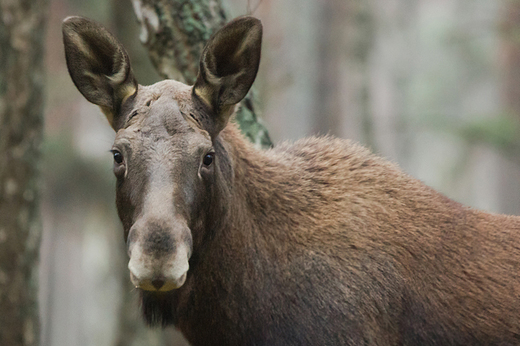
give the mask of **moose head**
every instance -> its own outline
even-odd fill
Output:
[[[222,181],[229,180],[232,173],[228,156],[219,136],[235,109],[235,105],[245,97],[255,79],[260,60],[262,29],[260,21],[251,17],[242,17],[234,20],[217,32],[205,46],[200,61],[200,71],[194,87],[172,80],[166,80],[150,86],[139,85],[134,76],[128,55],[122,45],[99,23],[80,17],[68,17],[63,24],[63,35],[68,69],[75,85],[87,100],[99,106],[116,133],[112,149],[117,187],[116,200],[119,216],[122,222],[130,260],[128,265],[132,283],[142,291],[165,292],[179,288],[185,283],[189,268],[190,258],[207,236],[216,213],[226,213],[222,204],[214,202],[216,197],[226,193],[226,188]]]

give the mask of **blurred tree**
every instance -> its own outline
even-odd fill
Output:
[[[520,210],[520,186],[518,182],[519,177],[517,168],[520,161],[520,66],[520,0],[506,0],[503,8],[502,21],[502,46],[503,59],[502,63],[503,93],[503,101],[505,106],[506,112],[510,117],[512,125],[500,132],[501,135],[506,134],[508,139],[506,149],[506,154],[508,150],[510,157],[517,163],[516,169],[507,169],[502,172],[501,177],[501,208],[505,213],[518,214]]]
[[[501,46],[500,53],[501,89],[501,97],[503,112],[493,117],[485,118],[478,118],[456,128],[460,136],[470,143],[475,144],[483,143],[489,145],[511,160],[520,163],[520,39],[520,0],[504,0],[499,20]],[[478,59],[473,56],[472,61]]]
[[[373,129],[373,121],[370,109],[370,86],[369,65],[375,31],[372,9],[373,1],[339,0],[324,0],[321,4],[317,18],[319,27],[317,31],[316,44],[318,54],[316,70],[314,125],[316,132],[323,134],[328,133],[338,136],[355,137],[356,132],[360,133],[357,138],[376,151]]]
[[[46,22],[46,0],[0,0],[0,173],[0,345],[16,346],[21,345],[37,345],[39,340],[39,325],[37,301],[37,265],[41,228],[38,205],[39,197],[39,181],[40,145],[42,137],[43,93],[43,59],[44,29]]]
[[[519,34],[520,30],[520,1],[516,0],[507,0],[504,8],[503,29],[503,51],[504,87],[503,91],[506,106],[510,112],[520,119],[520,38]]]
[[[136,20],[129,20],[129,18],[135,19],[135,15],[133,9],[128,0],[111,0],[112,7],[111,12],[112,13],[111,20],[112,30],[127,50],[131,59],[133,70],[137,79],[141,84],[146,85],[154,84],[162,79],[150,60],[147,50],[138,40],[140,28]]]
[[[340,65],[344,59],[344,55],[346,39],[343,30],[350,21],[345,19],[347,16],[346,8],[353,3],[349,1],[324,0],[320,9],[317,20],[319,27],[316,35],[317,69],[316,73],[315,98],[314,124],[316,128],[316,132],[323,134],[329,133],[336,136],[341,136],[341,120],[342,112],[340,103],[342,90],[341,91],[339,77]],[[350,13],[355,13],[355,11],[350,11]]]

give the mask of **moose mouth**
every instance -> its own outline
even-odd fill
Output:
[[[173,280],[172,279],[168,280],[162,277],[158,277],[152,280],[138,280],[132,272],[130,272],[130,278],[132,283],[136,288],[144,291],[157,292],[168,292],[179,288],[185,283],[187,276],[187,271],[178,278]]]
[[[162,256],[156,256],[144,251],[140,243],[136,243],[131,245],[130,254],[130,259],[128,266],[130,273],[130,278],[133,285],[140,290],[154,292],[168,292],[179,288],[185,283],[189,267],[189,260],[190,250],[188,246],[184,244],[179,244],[173,252]]]

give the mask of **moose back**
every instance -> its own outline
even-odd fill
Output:
[[[99,106],[117,134],[112,149],[117,189],[117,206],[128,248],[130,279],[140,293],[144,320],[150,325],[176,325],[192,345],[520,345],[520,218],[475,211],[451,200],[401,171],[396,165],[349,141],[331,138],[309,138],[264,151],[253,148],[229,119],[255,79],[260,59],[262,27],[258,20],[248,16],[233,20],[211,38],[202,52],[198,77],[193,87],[169,79],[147,87],[136,83],[126,51],[100,24],[80,17],[68,17],[62,25],[68,70],[79,91],[91,102]]]

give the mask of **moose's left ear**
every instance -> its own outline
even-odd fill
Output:
[[[212,128],[207,130],[213,135],[218,134],[226,125],[228,120],[234,109],[234,105],[241,101],[246,95],[254,81],[258,70],[261,52],[262,28],[260,20],[252,17],[239,17],[226,25],[214,34],[207,43],[201,56],[199,73],[193,89],[194,97],[201,99],[210,109],[213,120]]]

